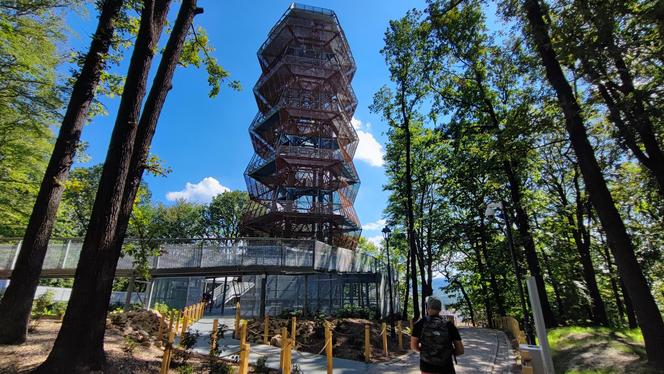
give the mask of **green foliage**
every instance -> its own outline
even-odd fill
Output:
[[[210,374],[229,374],[233,373],[233,368],[230,364],[225,361],[220,359],[213,355],[210,355],[206,364],[206,368]]]
[[[206,31],[200,27],[196,28],[192,26],[182,51],[180,58],[179,63],[184,66],[192,65],[198,68],[204,64],[208,75],[208,83],[210,87],[209,97],[214,97],[218,95],[222,83],[226,83],[231,89],[240,90],[241,88],[239,81],[233,81],[227,82],[230,74],[218,64],[217,60],[210,54],[215,50],[210,44]]]
[[[0,147],[0,236],[18,237],[22,235],[51,152],[53,135],[50,127],[56,125],[60,116],[62,84],[56,73],[62,57],[58,52],[58,47],[64,40],[64,17],[54,1],[36,2],[3,2],[0,6],[0,131],[1,136]]]
[[[158,311],[161,315],[166,316],[170,316],[172,312],[176,310],[175,308],[171,308],[166,304],[160,303],[156,303],[153,307],[154,310]]]
[[[179,374],[194,374],[194,366],[191,364],[184,364],[182,365],[177,367],[177,369],[176,369]]]
[[[249,199],[248,193],[241,191],[226,191],[214,197],[210,203],[203,211],[203,224],[206,236],[214,238],[237,238],[240,234],[240,225],[242,217],[246,210]]]
[[[373,320],[377,319],[379,314],[378,310],[368,307],[363,307],[351,305],[347,305],[342,308],[338,309],[334,312],[334,316],[338,318],[360,318],[364,319]]]
[[[51,310],[51,308],[54,303],[54,295],[53,291],[49,290],[37,297],[33,302],[32,314],[32,318],[37,319],[49,314]]]
[[[200,336],[200,332],[197,330],[193,332],[188,329],[181,338],[179,346],[182,349],[174,350],[174,361],[177,363],[178,367],[187,366],[187,363],[191,356],[192,350],[196,344],[198,339]]]
[[[292,310],[287,309],[283,311],[279,314],[278,318],[286,319],[290,319],[292,317],[301,317],[303,314],[303,310],[299,309]]]
[[[122,348],[125,353],[130,357],[133,357],[134,352],[137,346],[138,346],[138,342],[136,340],[129,336],[125,336],[124,339],[123,348]]]

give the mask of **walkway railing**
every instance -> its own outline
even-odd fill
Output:
[[[344,248],[334,247],[315,240],[260,238],[242,238],[240,239],[174,239],[154,240],[149,242],[149,246],[158,246],[161,255],[149,258],[151,273],[155,276],[203,274],[207,272],[235,274],[246,274],[254,271],[258,274],[301,273],[326,272],[375,274],[379,272],[379,264],[376,259],[366,254]],[[82,239],[53,239],[49,243],[42,270],[42,276],[73,276],[82,247]],[[0,239],[0,278],[8,278],[15,265],[21,245],[20,240]],[[120,274],[130,272],[135,268],[134,258],[127,255],[119,259],[117,270]],[[139,244],[140,240],[128,239],[125,244]]]

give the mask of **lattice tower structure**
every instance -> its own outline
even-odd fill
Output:
[[[259,111],[250,126],[249,132],[255,153],[245,172],[245,178],[251,199],[250,207],[243,218],[243,234],[247,236],[261,236],[316,239],[334,246],[355,249],[361,232],[360,223],[353,206],[360,183],[359,177],[353,163],[353,158],[359,139],[350,121],[358,104],[350,83],[357,69],[347,41],[334,11],[293,3],[271,30],[267,39],[257,53],[262,73],[253,90]]]

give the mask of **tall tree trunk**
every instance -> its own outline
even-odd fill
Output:
[[[152,141],[165,100],[172,87],[172,80],[188,32],[193,22],[194,16],[203,12],[203,8],[197,8],[195,0],[184,0],[163,54],[145,104],[141,116],[124,189],[118,222],[116,245],[115,251],[119,253],[121,251],[136,196],[139,189]]]
[[[620,285],[622,290],[625,307],[628,320],[628,324],[629,328],[637,328],[638,326],[637,320],[632,302],[628,292],[627,291],[623,280],[621,278]]]
[[[546,327],[555,327],[557,324],[549,302],[543,277],[530,227],[529,218],[523,206],[521,187],[521,183],[514,170],[511,158],[504,148],[500,125],[500,121],[495,111],[493,103],[485,91],[484,79],[480,71],[475,70],[475,79],[478,84],[485,107],[485,111],[489,116],[493,129],[496,133],[501,155],[503,158],[502,166],[508,180],[511,198],[516,214],[516,223],[522,243],[524,247],[526,260],[531,274],[535,279],[540,299]]]
[[[480,289],[482,293],[486,312],[487,319],[487,323],[489,327],[493,327],[493,311],[489,289],[488,291],[487,287],[487,283],[485,277],[487,273],[486,269],[483,262],[480,250],[476,242],[472,236],[472,232],[469,236],[469,240],[472,247],[474,253],[477,266],[477,272],[480,277]]]
[[[529,31],[532,36],[546,72],[546,76],[556,92],[561,107],[566,119],[565,123],[592,203],[606,233],[609,246],[613,253],[619,272],[634,306],[643,334],[649,363],[657,369],[664,369],[664,322],[637,261],[631,241],[605,181],[591,145],[588,140],[581,109],[563,72],[552,45],[543,13],[538,0],[523,0],[529,25]]]
[[[520,182],[515,174],[510,161],[505,159],[503,167],[508,179],[512,203],[513,203],[516,217],[516,223],[525,253],[525,257],[531,274],[535,279],[539,295],[545,322],[545,324],[548,328],[555,327],[557,324],[555,317],[551,309],[541,269],[537,255],[534,241],[531,232],[529,220],[528,216],[522,204],[522,195]]]
[[[480,214],[479,218],[480,220],[480,243],[482,255],[487,266],[488,267],[489,279],[494,301],[496,305],[497,309],[497,313],[501,316],[506,316],[506,312],[503,301],[502,295],[495,275],[495,271],[496,267],[489,263],[489,260],[487,244],[487,237],[486,226],[484,220],[484,216]]]
[[[553,290],[554,296],[558,310],[558,317],[564,317],[565,313],[565,307],[564,307],[560,293],[560,285],[555,276],[552,270],[549,258],[545,251],[542,251],[542,255],[545,269],[548,273],[551,283]]]
[[[472,325],[476,327],[475,316],[473,305],[463,286],[460,281],[459,281],[455,279],[451,283],[457,284],[467,305],[469,309],[470,316]]]
[[[32,304],[57,212],[84,125],[102,73],[105,68],[107,54],[111,44],[115,26],[115,22],[125,0],[107,0],[102,5],[98,24],[79,76],[73,87],[72,92],[49,163],[45,172],[28,224],[17,261],[11,277],[11,281],[0,304],[0,344],[19,344],[25,341]]]
[[[404,92],[400,92],[401,100],[402,126],[405,136],[406,169],[405,172],[406,192],[407,202],[406,208],[407,214],[407,236],[409,248],[412,254],[411,261],[412,270],[411,277],[413,297],[414,319],[420,318],[420,310],[417,286],[417,261],[419,254],[416,242],[414,226],[414,211],[412,177],[411,152],[411,143],[410,120],[406,107]]]
[[[120,253],[116,244],[118,221],[124,188],[136,134],[141,104],[145,94],[148,76],[152,60],[168,11],[170,0],[150,1],[146,0],[143,4],[139,29],[131,59],[117,116],[91,216],[81,252],[70,299],[62,325],[52,350],[47,359],[35,372],[40,373],[58,373],[85,372],[102,369],[105,362],[103,343],[107,310],[117,263]]]
[[[609,274],[611,287],[621,323],[624,321],[625,315],[624,306],[623,302],[620,297],[620,294],[618,290],[618,283],[616,279],[620,276],[615,272],[612,261],[608,246],[606,246],[602,240],[603,253],[607,266]]]
[[[410,250],[407,254],[406,267],[406,275],[404,279],[405,281],[405,291],[404,306],[402,312],[402,320],[405,320],[404,321],[408,319],[408,304],[409,296],[410,288],[409,290],[410,275],[410,271],[411,267],[410,258],[411,255]]]
[[[580,258],[583,270],[583,277],[591,298],[591,307],[593,320],[596,325],[604,326],[608,326],[608,319],[604,303],[601,296],[596,280],[596,275],[590,252],[590,236],[585,227],[583,220],[585,205],[582,199],[577,168],[575,167],[574,181],[575,195],[575,202],[576,220],[568,216],[569,223],[574,228],[572,232]]]

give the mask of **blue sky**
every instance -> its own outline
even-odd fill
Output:
[[[261,74],[256,53],[270,29],[292,2],[278,0],[240,1],[198,0],[206,12],[196,17],[195,23],[205,28],[216,50],[214,54],[221,63],[244,88],[240,93],[225,88],[218,97],[211,99],[207,97],[208,89],[205,71],[194,68],[178,68],[173,85],[162,113],[152,147],[152,152],[160,157],[173,171],[166,177],[146,177],[155,200],[169,204],[176,196],[198,201],[204,201],[224,188],[246,190],[243,173],[253,153],[247,129],[258,110],[251,89]],[[388,71],[379,52],[383,44],[383,35],[390,19],[402,17],[408,9],[415,7],[422,8],[425,1],[310,1],[305,4],[332,9],[336,12],[347,37],[357,64],[357,72],[352,83],[359,102],[355,117],[355,123],[361,140],[354,160],[362,182],[355,204],[360,219],[364,227],[363,235],[374,240],[380,236],[382,212],[388,198],[382,187],[386,179],[379,154],[384,150],[386,126],[377,115],[368,111],[373,95],[382,85],[389,83]],[[85,165],[103,163],[119,99],[103,99],[110,115],[96,118],[84,129],[83,138],[89,145],[87,152],[91,158]],[[69,48],[86,49],[96,24],[94,13],[83,16],[70,16],[70,23],[75,34],[70,41]],[[175,0],[171,13],[172,20],[179,4]],[[117,70],[124,73],[127,65],[120,65]],[[152,67],[156,71],[157,58]]]

